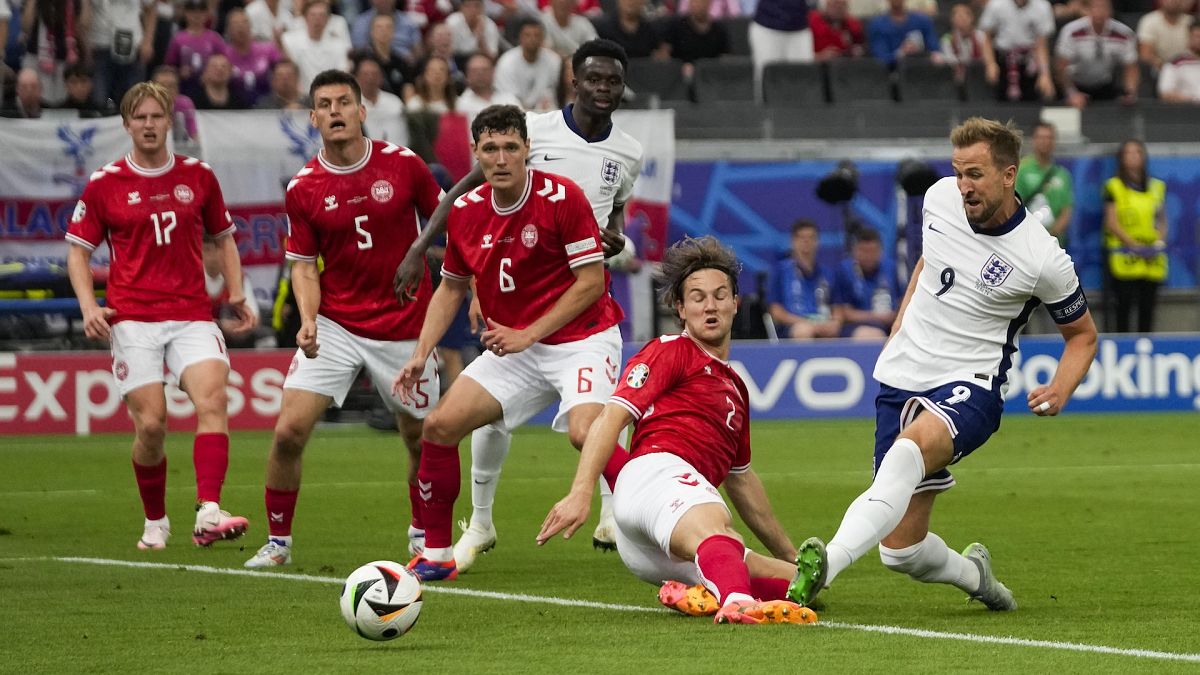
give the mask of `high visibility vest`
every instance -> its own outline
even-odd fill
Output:
[[[1151,247],[1160,238],[1155,223],[1157,213],[1164,206],[1166,187],[1163,181],[1152,178],[1148,180],[1147,189],[1143,191],[1132,189],[1118,177],[1112,177],[1105,184],[1105,191],[1114,203],[1118,225],[1140,246]],[[1163,282],[1167,274],[1167,257],[1165,252],[1149,257],[1145,257],[1134,252],[1122,251],[1123,244],[1115,235],[1105,232],[1105,245],[1109,252],[1109,265],[1113,278],[1120,280],[1146,280]]]

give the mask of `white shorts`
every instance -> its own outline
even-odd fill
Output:
[[[619,373],[622,343],[619,328],[614,326],[581,340],[555,345],[535,344],[521,352],[502,356],[486,351],[470,363],[462,373],[480,384],[503,408],[503,420],[492,423],[498,430],[511,432],[556,400],[561,402],[551,427],[558,432],[567,432],[567,412],[575,406],[586,403],[606,404],[614,391]]]
[[[613,507],[617,530],[617,550],[627,568],[642,580],[656,585],[668,580],[676,580],[691,585],[702,583],[695,562],[681,560],[670,553],[671,536],[680,519],[694,506],[711,503],[725,505],[720,493],[689,463],[671,453],[652,453],[634,458],[621,470],[613,491]]]
[[[417,341],[382,341],[357,336],[333,321],[319,315],[316,320],[319,349],[317,357],[310,360],[298,349],[283,385],[284,389],[300,389],[331,397],[337,407],[342,405],[360,370],[364,368],[386,405],[394,412],[402,410],[417,419],[423,419],[437,403],[440,395],[440,382],[435,358],[431,357],[426,363],[425,370],[416,392],[416,403],[406,404],[391,393],[392,382],[412,354]]]
[[[155,322],[121,321],[112,326],[111,333],[112,369],[118,391],[122,397],[141,386],[168,381],[164,369],[178,382],[186,368],[198,362],[213,359],[222,361],[228,368],[229,360],[223,337],[217,325],[211,321],[171,321]]]

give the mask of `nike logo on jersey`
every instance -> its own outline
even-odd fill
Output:
[[[933,224],[929,224],[929,229],[934,232],[936,232],[940,234],[944,233],[944,232],[935,228]]]
[[[566,157],[552,157],[548,152],[543,155],[542,161],[548,162],[560,160]]]

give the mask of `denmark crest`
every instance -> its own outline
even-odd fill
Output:
[[[522,229],[521,236],[521,242],[528,248],[532,248],[537,244],[538,238],[538,232],[536,226],[532,224],[528,224]]]
[[[391,200],[393,196],[393,186],[387,181],[381,179],[372,184],[371,191],[372,198],[381,203],[385,203]]]
[[[1000,286],[1013,271],[1014,267],[993,253],[980,271],[981,278],[984,284],[991,287]]]
[[[128,375],[128,364],[122,360],[115,363],[114,368],[114,374],[117,380],[124,381]]]
[[[626,378],[627,385],[633,388],[641,388],[647,381],[650,370],[648,366],[644,363],[639,363],[630,370]]]
[[[621,175],[621,164],[615,160],[605,157],[602,163],[602,179],[606,185],[613,186],[617,185],[620,181]]]
[[[180,184],[174,187],[174,195],[177,201],[184,204],[187,204],[193,201],[194,195],[191,189],[186,185]]]

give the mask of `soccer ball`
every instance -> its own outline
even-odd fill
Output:
[[[341,612],[348,626],[362,637],[372,640],[383,641],[394,639],[408,632],[416,623],[422,607],[422,590],[418,579],[405,567],[395,562],[380,560],[363,565],[350,574],[345,583],[340,600]]]

